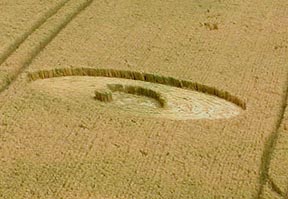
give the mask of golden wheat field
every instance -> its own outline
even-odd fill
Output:
[[[264,199],[288,199],[288,80],[288,0],[134,0],[0,0],[0,198],[7,199],[205,199],[231,198]]]

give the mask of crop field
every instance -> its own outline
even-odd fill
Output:
[[[221,198],[288,199],[288,0],[145,0],[48,0],[0,0],[0,198],[7,199],[149,199],[204,199]]]

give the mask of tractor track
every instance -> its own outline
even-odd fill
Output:
[[[39,22],[38,26],[28,33],[26,37],[23,37],[19,43],[19,47],[14,50],[12,49],[10,54],[7,54],[7,58],[3,61],[0,69],[0,73],[2,73],[2,77],[0,79],[0,91],[7,89],[12,82],[27,68],[34,59],[65,27],[83,10],[91,4],[94,0],[69,0],[61,7],[60,5],[58,10],[54,8],[50,18],[45,19],[42,24]]]
[[[39,28],[50,18],[58,12],[66,3],[70,1],[71,0],[65,0],[63,1],[62,1],[53,8],[48,10],[44,15],[43,15],[26,31],[21,35],[15,39],[13,43],[6,48],[3,53],[0,57],[0,66],[4,63],[9,56],[15,52],[18,47],[32,34]]]
[[[275,129],[270,135],[267,139],[265,145],[263,153],[262,152],[260,171],[259,184],[259,188],[256,199],[260,199],[262,198],[264,186],[268,183],[270,183],[272,190],[276,193],[280,195],[284,198],[286,197],[272,180],[270,180],[269,174],[269,170],[273,152],[277,141],[278,139],[281,126],[287,106],[288,94],[288,77],[286,80],[286,89],[283,95],[281,102],[281,110],[278,116]],[[288,71],[287,73],[287,78],[288,76]]]

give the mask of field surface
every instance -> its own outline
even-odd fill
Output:
[[[203,199],[218,198],[288,199],[288,2],[284,0],[186,0],[174,1],[155,0],[151,1],[113,0],[22,0],[1,0],[0,8],[0,198],[7,199],[41,198],[118,199],[182,199],[199,198]]]

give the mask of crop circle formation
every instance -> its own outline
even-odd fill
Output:
[[[220,119],[233,117],[241,113],[246,107],[244,102],[227,92],[220,91],[214,88],[184,80],[179,80],[174,78],[145,73],[129,71],[109,69],[81,68],[63,68],[59,69],[35,71],[28,74],[29,78],[38,89],[46,88],[55,95],[62,95],[69,94],[69,97],[73,97],[77,98],[77,95],[86,96],[86,100],[91,99],[92,94],[94,101],[90,103],[98,103],[102,105],[107,106],[112,110],[134,114],[141,115],[179,120],[196,119]]]

